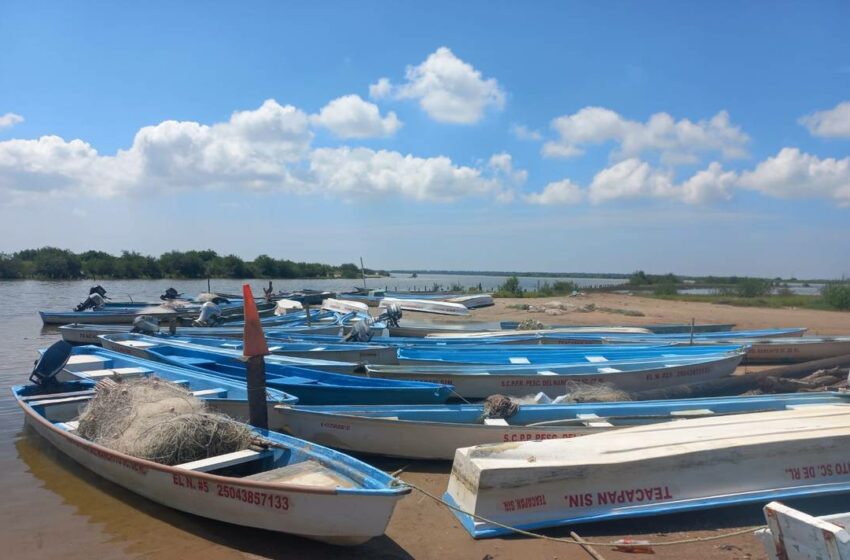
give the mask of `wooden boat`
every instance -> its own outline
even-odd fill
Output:
[[[397,348],[375,344],[359,343],[316,344],[305,342],[273,342],[269,347],[269,351],[274,355],[341,362],[380,364],[398,364]],[[157,338],[166,341],[178,341],[203,346],[233,350],[242,350],[242,342],[236,339],[207,338],[203,337],[158,335]]]
[[[749,344],[750,346],[744,359],[744,363],[755,364],[799,363],[850,354],[850,336],[845,337],[811,337],[767,339],[755,339],[742,341],[734,340],[727,342]]]
[[[698,323],[693,325],[688,323],[652,323],[640,325],[630,325],[646,329],[652,333],[657,334],[671,334],[686,333],[725,332],[730,331],[736,326],[733,324]],[[499,325],[500,329],[505,330],[515,330],[519,325],[519,321],[502,321]],[[580,325],[551,325],[551,328],[569,328]],[[602,325],[592,325],[595,326],[604,326]]]
[[[396,403],[427,404],[442,403],[452,396],[452,388],[445,385],[409,380],[405,381],[336,374],[314,368],[318,366],[332,369],[344,367],[350,369],[358,366],[354,364],[278,356],[266,356],[267,386],[297,396],[300,402],[307,404],[381,404]],[[102,338],[104,347],[111,350],[196,371],[241,381],[245,379],[246,366],[240,351],[221,348],[215,348],[139,335],[107,335]]]
[[[850,560],[850,512],[814,517],[778,502],[771,502],[764,507],[764,511],[767,528],[756,531],[756,536],[762,541],[769,560]]]
[[[55,378],[61,381],[89,381],[93,383],[105,378],[120,380],[144,377],[154,377],[183,386],[192,391],[194,395],[206,401],[210,407],[242,421],[249,419],[248,411],[247,392],[245,383],[226,378],[204,374],[158,362],[142,359],[94,346],[78,346],[73,349],[67,362]],[[293,404],[299,400],[295,396],[273,388],[267,388],[267,399],[270,413],[277,404]]]
[[[141,315],[156,317],[163,323],[173,319],[195,318],[200,311],[202,305],[194,303],[186,304],[158,305],[147,307],[140,306],[122,307],[109,307],[99,310],[73,311],[38,311],[45,325],[90,324],[132,324],[135,319]],[[219,307],[224,318],[242,315],[242,303],[236,303],[222,304]],[[274,308],[273,304],[258,305],[261,313],[271,314]]]
[[[338,335],[345,329],[335,317],[333,321],[324,321],[325,315],[315,312],[313,322],[310,326],[302,324],[300,320],[278,321],[271,317],[261,319],[267,333],[276,335],[280,337],[288,337],[302,335]],[[73,344],[100,344],[99,335],[132,333],[133,325],[109,324],[76,324],[62,325],[58,329],[64,340]],[[241,338],[243,334],[243,326],[238,322],[228,322],[225,326],[209,327],[181,326],[176,327],[175,334],[179,336],[191,336],[221,338]],[[168,328],[162,328],[166,333]]]
[[[456,394],[464,398],[484,398],[496,394],[515,396],[525,396],[542,392],[552,397],[564,394],[567,383],[576,382],[598,384],[608,384],[625,391],[638,391],[706,381],[731,375],[743,357],[743,350],[692,357],[612,361],[600,364],[588,363],[531,365],[455,365],[449,364],[424,366],[397,365],[365,365],[362,373],[372,378],[378,378],[417,380],[452,385]]]
[[[80,396],[67,396],[77,389],[77,384],[57,383],[51,392],[35,385],[13,387],[11,391],[25,415],[25,422],[59,451],[94,473],[134,493],[166,506],[188,513],[237,525],[287,533],[335,544],[356,545],[383,534],[397,501],[411,490],[397,484],[395,479],[379,470],[345,455],[317,445],[270,431],[255,429],[255,434],[268,443],[264,446],[174,466],[168,466],[127,455],[88,441],[75,433]],[[75,406],[69,406],[69,399],[75,399]]]
[[[444,300],[450,303],[455,303],[460,304],[470,309],[474,309],[486,307],[495,305],[491,294],[473,294],[471,295],[464,295],[455,297],[451,297]]]
[[[503,528],[471,516],[476,515],[507,525],[528,530],[593,521],[669,513],[756,502],[786,497],[816,496],[850,491],[850,459],[846,453],[850,440],[850,406],[846,405],[801,405],[790,410],[703,418],[628,428],[574,439],[487,445],[459,449],[456,453],[445,499],[465,513],[454,512],[473,537],[489,537],[509,533]]]
[[[698,356],[742,350],[742,345],[681,345],[677,346],[663,345],[656,346],[646,345],[578,345],[574,346],[560,345],[490,345],[476,346],[472,345],[445,347],[427,346],[400,347],[397,351],[398,363],[403,365],[410,364],[492,364],[499,365],[536,364],[561,364],[581,362],[592,363],[602,363],[610,361]]]
[[[396,298],[384,298],[380,300],[378,307],[385,308],[391,305],[398,305],[403,311],[412,311],[416,312],[458,316],[465,316],[469,314],[469,310],[464,304],[437,300],[418,299]]]
[[[566,404],[540,404],[520,405],[518,411],[507,419],[485,417],[484,405],[421,405],[321,406],[279,405],[270,417],[276,428],[297,437],[346,451],[424,460],[452,460],[457,448],[492,443],[540,441],[589,435],[632,426],[706,416],[719,417],[723,415],[781,410],[793,405],[850,403],[850,394],[830,392],[770,395],[633,402]]]
[[[635,327],[568,327],[570,328],[547,329],[520,331],[447,332],[443,333],[427,334],[426,338],[446,339],[455,338],[469,339],[508,338],[519,336],[535,336],[549,338],[556,338],[560,336],[567,338],[579,338],[586,335],[592,338],[598,338],[604,336],[631,335],[651,335],[647,329]]]

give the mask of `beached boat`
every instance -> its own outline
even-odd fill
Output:
[[[634,325],[630,325],[646,329],[655,334],[670,334],[687,333],[724,332],[731,331],[735,326],[735,324],[698,323],[694,324],[686,323],[649,323],[651,324]],[[499,325],[500,329],[505,330],[517,329],[519,325],[519,321],[502,321]],[[580,325],[550,325],[551,328],[569,328]],[[592,325],[595,326],[603,326],[601,325]]]
[[[377,344],[357,343],[352,342],[332,344],[319,344],[304,342],[272,342],[269,346],[270,354],[299,358],[345,362],[377,364],[398,364],[397,348]],[[202,337],[157,335],[157,338],[166,341],[171,340],[204,346],[234,350],[243,350],[242,342],[237,339],[206,338]]]
[[[699,356],[741,350],[741,345],[715,345],[681,345],[677,346],[663,345],[654,346],[644,345],[578,345],[574,346],[562,345],[497,345],[437,347],[433,346],[403,347],[397,350],[398,364],[493,364],[497,365],[540,364],[561,364],[581,362],[594,363],[603,363],[608,361]]]
[[[632,426],[698,417],[782,410],[794,405],[850,403],[850,394],[830,392],[770,395],[633,402],[566,404],[521,404],[516,412],[508,418],[488,418],[483,405],[430,405],[322,406],[280,405],[270,417],[271,424],[294,436],[345,451],[426,460],[452,460],[457,448],[492,443],[535,441],[578,437]]]
[[[451,332],[427,334],[425,338],[444,339],[469,339],[510,338],[518,336],[535,336],[554,339],[560,337],[568,338],[587,336],[591,338],[598,338],[604,336],[633,335],[647,336],[652,334],[647,329],[636,327],[585,327],[579,326],[566,328],[513,331]]]
[[[120,307],[106,307],[100,310],[70,311],[38,311],[45,325],[92,324],[107,324],[111,325],[120,324],[132,324],[135,319],[141,315],[154,317],[161,322],[167,322],[173,319],[185,319],[194,318],[200,313],[202,305],[195,303],[182,304],[164,304],[147,307],[142,306]],[[243,306],[241,302],[221,304],[218,306],[224,319],[241,316]],[[270,313],[274,310],[273,304],[259,304],[260,313]]]
[[[528,530],[600,520],[653,515],[795,497],[850,492],[850,462],[846,453],[850,440],[850,405],[804,405],[783,411],[713,417],[635,427],[575,439],[487,445],[457,450],[445,499],[465,513],[454,512],[473,537],[491,537],[511,532],[476,515],[499,523]]]
[[[563,394],[568,383],[608,384],[623,391],[639,391],[707,381],[731,375],[743,357],[744,351],[739,350],[718,354],[712,354],[703,356],[625,360],[595,363],[549,364],[536,366],[532,364],[500,365],[455,365],[451,364],[414,366],[410,365],[366,365],[362,370],[366,376],[403,380],[417,380],[452,385],[456,394],[464,398],[484,398],[496,394],[515,396],[525,396],[542,392],[551,397]]]
[[[743,363],[754,364],[799,363],[823,359],[850,354],[850,336],[843,337],[811,337],[767,339],[754,339],[739,342],[750,345]],[[721,343],[740,343],[736,340],[725,341]]]
[[[446,385],[412,380],[401,381],[330,373],[326,369],[354,369],[357,364],[275,356],[265,357],[266,366],[267,386],[297,396],[303,404],[385,404],[394,403],[427,404],[442,403],[452,396],[452,388]],[[241,351],[221,348],[215,348],[139,335],[107,335],[102,338],[103,346],[108,349],[155,361],[159,361],[198,372],[203,372],[238,380],[245,380],[246,368]],[[324,369],[313,369],[320,366]]]
[[[471,295],[464,295],[455,297],[451,297],[444,300],[450,303],[455,303],[460,304],[470,309],[474,309],[486,307],[495,305],[492,295],[488,294],[473,294]]]
[[[396,305],[405,311],[409,311],[457,316],[465,316],[469,314],[469,309],[463,304],[438,300],[395,298],[382,298],[379,303],[378,308],[386,308],[392,305]]]
[[[850,512],[814,517],[778,502],[771,502],[764,507],[764,511],[767,528],[756,531],[756,536],[762,541],[769,560],[850,560]]]
[[[12,393],[25,415],[25,423],[62,453],[92,472],[134,493],[166,506],[188,513],[237,525],[287,533],[335,544],[356,545],[383,534],[395,505],[409,490],[381,471],[348,456],[303,440],[264,430],[254,429],[255,435],[263,441],[263,446],[173,466],[169,466],[138,458],[98,445],[76,434],[79,404],[86,402],[86,395],[78,395],[80,383],[56,383],[50,391],[36,385],[12,387]]]

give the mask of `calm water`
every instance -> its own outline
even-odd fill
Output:
[[[123,558],[242,558],[246,552],[273,557],[350,557],[359,553],[388,558],[405,557],[388,538],[372,540],[367,550],[347,551],[277,534],[235,528],[185,515],[156,505],[101,480],[56,453],[38,437],[23,428],[23,416],[9,394],[9,386],[26,382],[38,350],[58,340],[58,330],[43,328],[37,310],[70,310],[87,295],[90,281],[59,282],[17,281],[0,283],[0,395],[0,486],[4,493],[0,507],[0,558],[50,558],[62,556],[63,560]],[[111,281],[102,283],[114,299],[154,300],[170,286],[190,296],[206,290],[206,281]],[[489,277],[421,275],[417,278],[366,279],[370,287],[408,288],[430,286],[435,282],[447,287],[452,284],[498,286],[505,278]],[[274,283],[276,289],[295,289],[307,286],[319,289],[347,290],[355,283],[351,280],[308,282],[300,280],[281,280]],[[226,292],[240,292],[242,282],[214,280],[211,288]],[[595,285],[612,282],[604,279],[578,279],[579,285]],[[538,278],[522,278],[522,285],[533,289]],[[251,281],[257,293],[262,282]]]

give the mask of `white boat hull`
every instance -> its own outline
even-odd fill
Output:
[[[615,518],[651,515],[769,500],[781,496],[806,496],[850,491],[850,405],[819,406],[813,405],[787,411],[725,416],[636,427],[565,441],[514,443],[458,449],[445,497],[464,511],[511,526],[530,529]],[[457,513],[465,527],[476,537],[493,536],[507,532],[494,524]]]
[[[458,448],[487,443],[498,443],[570,438],[597,433],[616,428],[590,427],[581,425],[544,427],[504,426],[477,424],[454,424],[439,422],[403,422],[393,419],[321,414],[286,406],[277,406],[271,420],[279,431],[326,446],[353,452],[425,460],[451,460]]]
[[[133,458],[96,445],[67,432],[32,414],[26,414],[26,422],[38,433],[63,453],[85,468],[126,489],[160,504],[188,513],[233,524],[287,533],[335,544],[356,545],[383,534],[398,497],[357,496],[331,490],[290,486],[283,489],[274,485],[189,471]]]
[[[724,358],[704,363],[674,364],[649,369],[603,373],[559,374],[548,371],[545,365],[541,365],[538,373],[511,374],[471,373],[451,373],[451,368],[432,373],[424,373],[420,370],[405,374],[402,369],[391,366],[366,366],[367,376],[393,379],[425,381],[452,385],[456,394],[464,398],[482,399],[494,394],[521,397],[543,392],[551,398],[565,394],[567,383],[609,384],[624,391],[641,391],[685,384],[697,383],[730,376],[740,362],[743,354],[735,354]]]

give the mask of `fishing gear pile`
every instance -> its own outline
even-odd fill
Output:
[[[236,422],[225,415],[209,412],[202,401],[180,386],[153,377],[137,380],[128,380],[118,383],[109,379],[98,382],[96,394],[81,414],[77,433],[90,441],[129,455],[167,465],[181,464],[246,449],[251,445],[253,433],[246,425]]]

